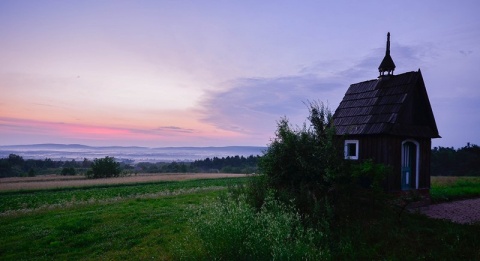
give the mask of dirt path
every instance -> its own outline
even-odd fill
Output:
[[[450,202],[431,205],[426,207],[419,208],[418,210],[419,212],[432,218],[441,219],[445,219],[450,220],[457,223],[466,224],[470,224],[480,222],[480,197],[475,199],[470,199]]]

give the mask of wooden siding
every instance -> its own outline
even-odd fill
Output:
[[[420,147],[419,150],[420,154],[419,159],[419,189],[430,189],[430,165],[431,143],[431,139],[427,138],[419,138],[399,136],[383,135],[351,135],[342,137],[342,140],[359,140],[359,161],[370,159],[377,163],[381,163],[391,167],[392,171],[385,179],[384,184],[385,189],[392,192],[401,190],[401,172],[402,150],[402,142],[406,140],[412,140],[417,141]]]

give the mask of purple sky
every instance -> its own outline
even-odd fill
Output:
[[[43,143],[77,143],[93,145],[184,146],[267,145],[274,134],[278,120],[285,115],[294,124],[301,125],[308,115],[307,101],[323,101],[334,111],[350,84],[376,78],[385,50],[386,33],[391,31],[391,55],[396,64],[395,74],[421,69],[440,134],[444,138],[433,140],[433,146],[465,146],[467,142],[480,144],[480,85],[477,77],[480,60],[480,1],[360,1],[353,3],[349,1],[86,1],[1,0],[0,6],[0,145]]]

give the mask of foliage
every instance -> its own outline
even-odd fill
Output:
[[[351,175],[353,182],[351,183],[358,185],[363,188],[370,190],[374,193],[380,194],[384,192],[383,187],[383,182],[385,177],[392,171],[390,167],[383,164],[376,163],[369,159],[357,164],[350,164],[349,167],[350,167],[349,171]]]
[[[170,162],[172,163],[161,162],[155,163],[143,162],[136,164],[137,170],[135,171],[147,173],[197,173],[201,172],[206,173],[240,173],[249,174],[257,172],[257,163],[260,157],[251,155],[247,157],[235,155],[237,156],[230,156],[219,158],[218,157],[208,158],[201,160],[196,160],[193,162]]]
[[[74,160],[68,161],[54,161],[51,159],[47,158],[43,160],[29,159],[25,160],[21,156],[14,154],[10,154],[8,158],[4,158],[0,159],[0,177],[16,177],[36,175],[51,174],[61,174],[61,170],[65,168],[71,168],[75,169],[75,174],[79,170],[89,168],[92,162],[85,158],[82,162],[78,162]],[[69,176],[73,172],[69,169]]]
[[[91,172],[87,173],[87,177],[92,178],[104,178],[117,177],[119,176],[121,171],[120,167],[120,163],[116,162],[114,157],[107,157],[94,160],[91,166]]]
[[[76,175],[76,172],[74,167],[63,167],[62,170],[61,175],[67,176],[65,175]]]
[[[344,159],[334,136],[335,132],[331,122],[331,112],[322,104],[310,103],[309,125],[304,124],[302,128],[293,129],[285,118],[279,121],[275,138],[268,148],[259,165],[263,178],[256,181],[264,184],[252,184],[256,189],[248,189],[249,197],[255,207],[262,206],[260,194],[265,195],[265,191],[272,189],[280,199],[286,202],[293,199],[298,210],[309,218],[314,223],[324,224],[326,218],[332,221],[343,214],[346,206],[350,209],[355,206],[372,202],[375,203],[384,198],[382,183],[389,169],[381,164],[376,164],[371,161],[355,162]]]
[[[323,260],[329,259],[329,252],[321,246],[326,244],[327,240],[324,234],[311,228],[305,229],[302,224],[300,215],[290,206],[276,200],[271,195],[266,197],[264,204],[258,212],[246,202],[246,197],[235,198],[227,197],[219,201],[199,207],[196,215],[189,220],[194,232],[193,238],[198,237],[198,242],[193,249],[191,240],[186,240],[178,253],[181,259],[204,260]]]
[[[35,176],[35,172],[33,168],[30,168],[27,174],[28,177],[34,177]]]
[[[199,160],[192,162],[159,162],[155,163],[145,162],[141,162],[134,165],[129,165],[128,161],[119,162],[121,168],[128,173],[197,173],[202,172],[215,173],[219,172],[226,173],[240,173],[249,174],[257,172],[257,163],[260,157],[251,155],[247,157],[238,156],[229,156],[220,158],[216,157]],[[48,158],[44,160],[36,160],[32,159],[24,160],[21,156],[14,154],[10,154],[8,158],[4,158],[0,159],[0,177],[19,177],[31,175],[56,174],[66,175],[87,174],[87,176],[94,176],[93,172],[85,173],[90,169],[93,162],[85,158],[81,161],[70,160],[68,161],[54,161]]]
[[[433,176],[480,176],[480,147],[477,145],[473,145],[467,144],[467,146],[457,149],[445,147],[437,147],[433,148],[431,156],[431,172]]]
[[[210,172],[237,173],[242,173],[249,174],[257,172],[257,163],[260,157],[251,155],[247,157],[239,156],[238,155],[230,157],[230,156],[219,158],[214,156],[212,159],[208,158],[201,160],[197,160],[191,163],[191,167],[196,170],[202,172]]]

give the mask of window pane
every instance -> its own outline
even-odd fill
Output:
[[[348,156],[355,157],[356,155],[356,144],[354,143],[349,143],[348,145],[347,143],[348,149]]]

